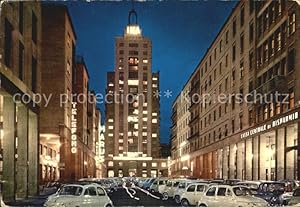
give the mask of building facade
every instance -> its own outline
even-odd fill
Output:
[[[0,178],[3,182],[2,187],[2,197],[5,202],[36,195],[38,194],[38,154],[39,132],[38,128],[40,105],[34,98],[34,93],[40,93],[41,87],[40,83],[41,79],[41,8],[40,3],[34,2],[0,2],[0,77],[1,81],[0,100],[0,167]]]
[[[193,175],[200,178],[234,178],[252,180],[265,180],[298,179],[300,175],[298,153],[300,149],[298,142],[300,135],[299,105],[300,95],[299,79],[300,75],[298,54],[299,48],[299,31],[300,9],[296,2],[280,0],[280,1],[239,1],[231,14],[190,78],[191,84],[190,98],[193,99],[190,109],[191,115],[190,125],[191,129],[191,134],[189,138],[191,152],[190,161],[193,166]],[[211,98],[223,96],[227,95],[225,101],[216,100]],[[211,99],[198,100],[198,98],[207,97],[207,93]]]
[[[151,68],[152,62],[152,47],[150,39],[142,36],[141,29],[137,23],[137,14],[133,9],[129,14],[129,22],[125,29],[124,36],[116,37],[116,48],[115,71],[107,74],[107,90],[105,131],[106,143],[106,158],[107,172],[109,177],[116,176],[158,176],[162,168],[167,168],[166,162],[159,159],[160,149],[160,138],[159,129],[160,123],[159,96],[153,96],[154,92],[159,91],[159,73],[153,73]]]
[[[40,177],[42,183],[53,180],[71,180],[75,179],[75,165],[66,163],[75,163],[75,154],[71,152],[71,134],[72,100],[70,99],[72,91],[72,81],[73,67],[75,67],[75,49],[76,37],[68,11],[65,6],[60,5],[42,4],[42,20],[43,24],[42,35],[42,93],[51,98],[48,104],[41,107],[40,126],[40,130],[41,150],[40,163],[41,164]],[[54,150],[59,159],[51,156]],[[45,152],[50,160],[42,158]],[[54,147],[47,147],[48,143]]]
[[[191,176],[193,167],[190,162],[189,156],[190,152],[188,139],[190,136],[190,124],[189,126],[190,118],[190,113],[189,109],[191,105],[190,96],[189,91],[190,93],[190,83],[188,82],[184,87],[181,93],[177,97],[174,102],[172,108],[173,108],[172,119],[171,135],[172,149],[172,159],[171,176]]]

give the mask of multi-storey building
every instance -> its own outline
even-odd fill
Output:
[[[0,84],[1,86],[0,95],[0,176],[2,181],[6,181],[2,184],[2,195],[4,201],[11,201],[18,198],[23,198],[36,195],[38,191],[38,121],[40,104],[34,98],[35,93],[40,93],[41,59],[40,61],[41,49],[41,7],[39,2],[0,2]]]
[[[300,61],[297,57],[300,41],[298,37],[300,30],[299,26],[300,14],[299,5],[295,2],[282,0],[276,1],[239,1],[200,63],[191,77],[191,90],[190,97],[194,100],[190,108],[191,116],[190,126],[192,131],[189,139],[191,151],[190,158],[194,167],[193,174],[198,177],[205,178],[234,178],[254,180],[296,179],[300,177],[298,154],[299,150],[298,140],[300,136],[299,105],[300,98],[299,83],[300,71],[297,67]],[[287,100],[282,97],[278,101],[274,100],[278,94],[287,94]],[[208,99],[206,94],[215,95],[219,100]],[[200,97],[207,97],[201,101],[195,101]],[[260,94],[268,98],[262,98],[256,95]],[[193,91],[200,91],[196,96]]]
[[[47,181],[55,179],[68,180],[73,180],[75,177],[75,165],[69,163],[74,163],[75,159],[75,153],[71,153],[73,148],[71,140],[72,133],[71,129],[72,109],[76,109],[76,105],[73,105],[71,100],[73,67],[75,67],[75,47],[76,35],[66,6],[60,5],[42,4],[42,20],[43,24],[42,33],[42,85],[42,93],[51,98],[48,104],[41,107],[40,126],[40,136],[41,146],[40,165],[41,163],[40,177],[42,181]],[[77,146],[73,150],[77,152]]]
[[[142,35],[141,29],[137,23],[137,14],[133,9],[129,14],[129,22],[125,29],[124,36],[116,37],[116,48],[115,71],[108,73],[107,78],[106,123],[105,121],[106,129],[106,158],[108,171],[108,176],[158,176],[160,169],[167,168],[165,158],[163,161],[155,158],[159,158],[160,135],[159,130],[160,123],[159,96],[154,96],[154,92],[159,91],[159,73],[153,73],[151,69],[152,61],[151,40]]]
[[[77,104],[77,130],[78,140],[81,140],[77,143],[78,149],[76,164],[77,167],[76,172],[76,179],[84,177],[95,177],[96,173],[95,159],[96,155],[96,139],[98,139],[98,126],[100,122],[100,113],[96,107],[96,102],[95,95],[89,91],[89,76],[87,67],[83,57],[77,55],[76,61],[76,65],[73,77],[73,95],[76,100]]]
[[[179,176],[181,175],[190,176],[192,172],[193,167],[190,162],[189,155],[189,144],[188,139],[190,136],[190,124],[189,126],[190,118],[190,113],[189,109],[191,105],[190,96],[190,83],[188,82],[184,87],[181,93],[178,95],[173,104],[172,125],[172,141],[171,139],[172,145],[172,170],[171,172],[172,176]]]

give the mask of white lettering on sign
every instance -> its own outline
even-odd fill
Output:
[[[76,102],[72,102],[71,120],[71,152],[73,153],[77,153],[77,117],[76,119],[77,113],[77,104]]]
[[[252,129],[241,134],[241,139],[246,138],[253,135],[257,134],[275,127],[277,127],[283,124],[287,123],[291,121],[297,120],[299,117],[299,112],[295,112],[291,114],[280,118],[276,120],[272,121],[272,123],[270,124],[265,124],[256,128]]]

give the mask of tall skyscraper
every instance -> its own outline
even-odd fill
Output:
[[[108,176],[155,176],[159,175],[161,162],[153,159],[159,158],[159,148],[160,144],[159,135],[159,96],[155,96],[159,90],[159,73],[153,73],[151,69],[152,63],[152,49],[151,40],[142,35],[142,31],[137,20],[137,14],[135,10],[130,10],[128,18],[128,24],[125,29],[123,36],[116,38],[116,48],[115,71],[108,73],[107,78],[106,125],[106,152],[108,172]]]

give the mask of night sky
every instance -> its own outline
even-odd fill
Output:
[[[134,7],[138,14],[138,23],[142,29],[143,35],[152,39],[152,71],[160,71],[160,88],[162,93],[167,90],[172,91],[172,97],[168,98],[163,96],[161,98],[161,143],[168,143],[170,134],[172,103],[190,76],[223,25],[236,3],[235,1],[208,1],[191,1],[187,2],[179,1],[169,1],[135,2]],[[128,13],[132,6],[132,2],[75,2],[67,2],[77,36],[77,54],[84,56],[89,71],[90,79],[90,88],[97,93],[105,93],[106,81],[106,72],[114,70],[114,50],[114,41],[116,36],[121,36],[128,21]],[[99,106],[104,118],[104,104]]]

